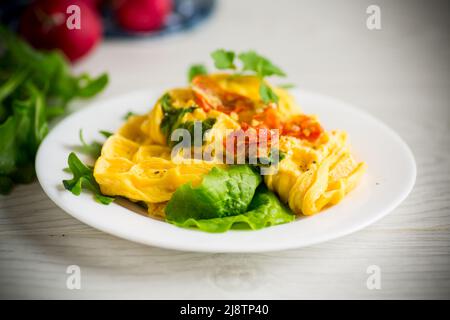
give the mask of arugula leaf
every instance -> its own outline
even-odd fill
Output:
[[[82,131],[80,128],[79,133],[79,139],[81,143],[81,145],[76,147],[76,151],[90,156],[95,159],[97,159],[101,154],[101,150],[103,145],[104,144],[97,141],[94,141],[90,143],[87,143],[84,139]],[[100,130],[99,133],[103,135],[105,138],[109,138],[113,133],[106,131]]]
[[[50,120],[56,117],[58,117],[64,115],[66,111],[64,107],[62,106],[55,106],[47,105],[46,114],[46,115],[47,120]]]
[[[137,114],[131,111],[127,112],[123,117],[123,120],[127,120],[132,116],[138,115]]]
[[[96,141],[93,141],[93,142],[89,144],[85,142],[84,137],[83,139],[82,129],[80,129],[79,132],[79,139],[81,143],[81,146],[77,147],[77,151],[90,156],[95,159],[96,159],[100,156],[102,147],[102,144]]]
[[[160,125],[160,128],[163,134],[166,135],[167,142],[170,143],[170,136],[173,131],[179,126],[184,115],[188,113],[192,113],[197,107],[193,106],[184,108],[177,108],[172,105],[172,99],[167,92],[160,100],[161,107],[163,112],[163,118]]]
[[[4,176],[0,175],[0,194],[5,195],[10,193],[13,187],[14,183],[12,179],[7,176]]]
[[[18,168],[11,176],[12,181],[16,183],[22,183],[20,184],[30,183],[34,180],[36,173],[35,174],[34,164],[32,163],[26,163]]]
[[[0,102],[4,100],[7,97],[14,92],[17,87],[24,81],[27,74],[27,72],[23,70],[20,71],[14,74],[1,85],[0,90]]]
[[[197,75],[203,75],[208,73],[207,69],[204,65],[200,64],[194,64],[189,68],[188,75],[188,80],[189,84]]]
[[[78,92],[77,96],[85,98],[91,97],[95,95],[104,89],[108,83],[109,79],[107,74],[103,74],[98,77],[93,79],[87,74],[82,74],[78,79]]]
[[[106,138],[108,138],[113,135],[113,133],[108,131],[100,130],[99,133],[101,134]]]
[[[37,51],[5,28],[0,25],[0,136],[0,161],[1,193],[8,191],[6,187],[16,183],[22,183],[31,181],[35,175],[33,166],[37,149],[48,132],[48,121],[65,113],[68,103],[75,98],[89,98],[101,91],[107,84],[109,78],[105,73],[97,78],[91,78],[87,73],[76,77],[72,74],[69,62],[58,51],[44,52]]]
[[[291,89],[296,87],[296,85],[291,83],[285,83],[287,84],[282,84],[278,85],[279,88],[286,89]]]
[[[235,57],[235,53],[232,51],[227,51],[223,49],[219,49],[211,53],[211,57],[213,58],[215,66],[218,69],[236,69],[236,67],[233,62]]]
[[[48,132],[48,124],[46,120],[45,107],[44,97],[42,93],[31,83],[29,83],[29,88],[31,96],[34,106],[32,114],[33,118],[32,122],[33,138],[34,145],[33,150],[37,151],[40,144]]]
[[[12,173],[16,169],[17,157],[16,131],[15,131],[17,120],[14,116],[10,116],[4,123],[0,125],[0,137],[3,137],[0,140],[0,175],[8,175]]]
[[[283,77],[287,75],[278,67],[271,62],[266,58],[258,54],[254,51],[248,51],[246,52],[240,53],[238,57],[243,64],[243,71],[254,71],[258,76],[263,77],[275,75]]]
[[[4,122],[5,121],[7,116],[8,116],[8,111],[4,105],[0,102],[0,124]]]
[[[160,100],[161,106],[163,113],[167,113],[171,112],[174,107],[172,104],[172,99],[169,93],[167,93],[163,95]]]
[[[195,123],[194,121],[187,121],[178,125],[175,129],[184,129],[188,130],[191,138],[191,143],[192,147],[194,144],[195,132]],[[213,118],[208,118],[203,121],[195,121],[199,122],[201,127],[202,141],[203,145],[205,143],[204,138],[205,133],[213,127],[217,119]],[[177,141],[171,141],[173,146]]]
[[[26,70],[29,72],[28,79],[34,82],[39,89],[45,89],[47,96],[55,99],[65,106],[71,100],[76,97],[87,98],[97,93],[105,87],[108,81],[108,77],[105,73],[96,79],[92,79],[86,74],[77,77],[72,75],[70,70],[69,63],[62,54],[57,51],[45,52],[40,52],[32,48],[26,43],[10,32],[2,26],[0,26],[0,38],[5,44],[6,50],[1,56],[1,60],[0,65],[5,66],[7,71],[13,73],[19,70]]]
[[[279,99],[279,98],[276,94],[272,89],[272,88],[267,85],[264,81],[261,81],[259,89],[259,92],[260,96],[264,103],[268,103],[273,102],[277,103]]]
[[[0,174],[3,182],[8,181],[2,185],[11,185],[10,180],[14,183],[27,183],[32,181],[35,176],[34,167],[34,156],[39,145],[46,133],[48,129],[43,107],[43,98],[39,91],[30,83],[26,83],[21,93],[29,96],[25,99],[15,99],[10,104],[10,114],[5,122],[0,124]],[[1,188],[0,192],[4,193],[9,192],[8,188]]]
[[[75,153],[71,152],[68,158],[68,163],[69,169],[73,175],[73,178],[69,180],[63,180],[64,187],[72,193],[77,196],[81,194],[82,189],[86,189],[92,192],[96,201],[106,205],[110,203],[116,199],[113,197],[106,196],[101,193],[100,188],[93,175],[93,169],[89,167],[82,163]]]

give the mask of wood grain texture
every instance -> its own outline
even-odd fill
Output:
[[[216,16],[197,31],[153,41],[138,42],[132,46],[128,43],[112,42],[103,44],[92,56],[76,68],[96,73],[107,69],[113,81],[103,97],[135,89],[183,82],[185,69],[190,63],[208,59],[207,53],[216,47],[239,48],[254,48],[279,61],[299,87],[328,94],[349,101],[375,115],[397,131],[411,147],[416,159],[418,170],[417,182],[410,196],[392,213],[377,223],[357,233],[326,243],[296,250],[256,254],[210,254],[178,252],[135,244],[100,232],[74,219],[55,206],[45,195],[37,183],[16,188],[10,196],[0,198],[0,298],[142,298],[159,299],[182,298],[235,299],[368,298],[450,298],[450,126],[449,5],[447,1],[436,1],[433,5],[411,1],[378,1],[382,10],[383,29],[374,33],[365,28],[366,10],[371,1],[278,1],[276,6],[270,1],[228,1],[220,3]],[[66,267],[73,264],[80,265],[82,273],[82,290],[66,289]],[[379,265],[382,273],[382,290],[367,290],[368,265]]]

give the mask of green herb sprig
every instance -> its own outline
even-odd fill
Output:
[[[124,120],[128,120],[130,117],[138,115],[134,112],[130,111],[129,111],[121,118]]]
[[[98,185],[93,176],[93,167],[83,164],[73,151],[68,158],[68,167],[62,170],[65,172],[74,174],[72,180],[63,180],[64,187],[75,195],[79,195],[82,189],[86,189],[94,194],[96,200],[103,204],[108,204],[114,200],[114,198],[106,196],[102,194]],[[76,147],[75,150],[89,156],[94,159],[96,159],[100,156],[103,143],[96,141],[89,143],[86,142],[83,136],[82,129],[79,129],[79,137],[81,145]],[[108,138],[114,134],[108,131],[101,130],[98,132],[106,138]]]
[[[188,113],[192,113],[197,107],[196,106],[192,106],[184,108],[177,108],[172,104],[172,100],[171,96],[167,93],[161,98],[160,102],[163,114],[163,118],[160,125],[160,128],[162,132],[166,137],[168,143],[170,143],[170,137],[172,132],[177,128],[178,128],[184,115]]]
[[[252,50],[241,53],[237,55],[235,52],[222,49],[218,49],[211,53],[211,56],[214,62],[215,67],[220,70],[238,70],[235,61],[236,57],[241,61],[241,68],[238,74],[249,72],[259,77],[260,81],[259,93],[262,101],[267,104],[271,102],[278,102],[279,98],[270,86],[266,83],[265,78],[267,77],[274,76],[285,77],[286,75],[281,69],[265,57]],[[194,77],[201,74],[207,74],[207,68],[203,65],[197,64],[190,67],[188,75],[189,82],[191,82]]]
[[[191,145],[194,145],[195,133],[195,122],[201,123],[200,124],[200,131],[203,143],[204,144],[205,143],[204,139],[206,132],[212,128],[216,122],[216,118],[208,118],[202,121],[199,120],[194,122],[195,121],[188,121],[181,123],[180,124],[176,129],[184,129],[188,130],[189,133],[191,138]]]
[[[204,65],[200,64],[193,64],[195,65],[191,65],[188,71],[188,80],[189,84],[197,75],[203,75],[208,73],[207,69]]]
[[[76,155],[74,152],[70,152],[68,159],[68,169],[73,175],[72,179],[68,180],[63,180],[64,187],[72,193],[77,196],[81,194],[82,189],[86,189],[92,192],[96,201],[106,205],[110,203],[116,199],[113,197],[106,196],[101,193],[100,188],[93,175],[93,168],[84,164]]]
[[[100,156],[103,143],[96,141],[92,141],[91,143],[87,143],[84,138],[83,135],[82,129],[80,129],[79,132],[79,139],[81,143],[81,145],[80,145],[75,148],[78,152],[88,155],[94,159],[96,159]],[[98,132],[106,138],[110,137],[113,133],[107,131],[101,130]]]

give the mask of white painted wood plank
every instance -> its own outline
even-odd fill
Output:
[[[371,1],[276,1],[225,1],[221,2],[215,18],[196,31],[155,41],[139,42],[133,47],[126,43],[107,43],[77,68],[95,73],[108,70],[113,80],[103,97],[139,88],[183,82],[186,65],[208,58],[208,52],[217,47],[245,49],[254,48],[279,61],[299,87],[328,94],[354,103],[382,120],[397,131],[411,147],[418,165],[417,183],[412,193],[401,206],[385,218],[364,230],[337,240],[302,249],[260,254],[208,254],[177,252],[135,244],[100,232],[77,221],[57,208],[45,195],[38,184],[20,186],[9,196],[0,198],[0,298],[144,298],[159,299],[182,298],[234,299],[245,298],[338,298],[450,298],[450,292],[450,114],[449,17],[448,2],[437,2],[432,7],[415,1],[379,1],[383,16],[383,30],[372,33],[365,28],[365,9]],[[68,290],[65,286],[67,265],[80,265],[82,273],[82,290]],[[379,265],[382,273],[382,290],[368,290],[366,286],[368,265]],[[264,24],[264,38],[259,32]],[[128,63],[119,63],[125,56]]]

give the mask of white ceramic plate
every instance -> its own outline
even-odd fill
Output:
[[[409,148],[396,133],[375,118],[341,101],[315,94],[300,92],[293,92],[305,113],[317,114],[326,129],[343,129],[348,132],[353,151],[357,159],[368,163],[368,170],[360,185],[340,203],[314,216],[299,219],[295,222],[254,231],[230,231],[225,233],[215,234],[181,228],[137,213],[121,204],[113,203],[107,206],[95,202],[91,194],[87,193],[76,196],[64,190],[61,181],[71,175],[62,171],[67,165],[67,157],[74,145],[79,145],[78,132],[82,128],[86,141],[102,140],[99,130],[115,131],[123,122],[123,116],[130,110],[137,113],[147,113],[162,91],[135,92],[106,101],[96,103],[67,117],[52,130],[41,145],[37,155],[36,168],[39,181],[47,195],[60,207],[77,219],[99,230],[133,241],[149,245],[188,251],[219,252],[255,252],[279,250],[306,246],[340,237],[370,225],[391,211],[404,200],[414,185],[416,174],[415,161]],[[82,160],[88,159],[79,155]]]

